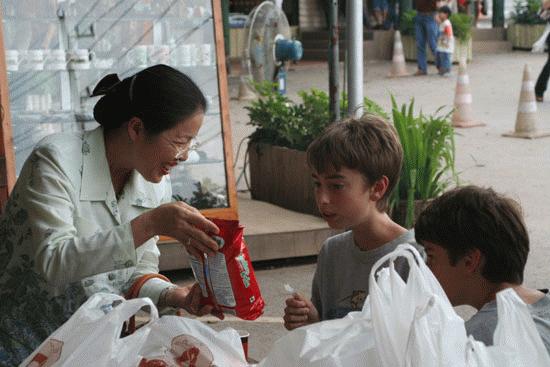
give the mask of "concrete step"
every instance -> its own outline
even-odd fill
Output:
[[[304,49],[303,57],[302,58],[303,60],[312,61],[328,61],[329,58],[328,53],[328,49]],[[340,59],[341,60],[343,60],[345,56],[345,51],[341,49],[339,53]]]
[[[251,200],[248,195],[239,194],[239,214],[240,222],[244,225],[245,240],[247,244],[252,261],[270,260],[317,255],[320,248],[325,239],[337,233],[335,230],[330,229],[322,218],[295,212],[264,202]],[[161,254],[159,268],[163,271],[188,268],[188,255],[181,244],[172,242],[158,243]]]
[[[311,40],[315,41],[320,40],[329,40],[330,36],[330,31],[322,29],[321,30],[311,31],[300,31],[300,40],[304,43]],[[373,39],[375,31],[369,30],[363,31],[363,36],[364,40],[368,40]],[[346,34],[345,30],[340,30],[339,35],[339,40],[341,41],[346,39]]]
[[[363,51],[365,59],[391,59],[393,44],[393,31],[377,30],[373,31],[369,31],[364,33]],[[304,48],[303,60],[311,60],[328,61],[328,39],[323,36],[324,33],[328,38],[328,31],[319,31],[318,37],[314,38],[308,33],[306,33],[306,39],[302,41]],[[345,37],[341,37],[339,45],[340,49],[340,60],[343,60],[347,43]]]
[[[392,49],[385,47],[376,47],[375,41],[365,41],[363,49],[363,58],[366,60],[387,59],[391,59],[391,55]],[[314,61],[328,61],[328,48],[326,45],[324,48],[304,49],[303,60]],[[339,51],[340,61],[344,62],[346,49],[341,47]]]
[[[504,53],[512,51],[512,46],[511,42],[507,41],[474,41],[472,45],[472,50],[474,55],[477,54],[485,54],[500,53]]]
[[[474,42],[479,41],[502,41],[506,40],[506,28],[487,28],[489,29],[481,28],[472,28],[472,39]]]

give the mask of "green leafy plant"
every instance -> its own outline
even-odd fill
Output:
[[[391,207],[395,208],[399,202],[405,200],[407,204],[406,226],[410,227],[414,219],[414,200],[427,200],[436,197],[445,191],[452,182],[458,183],[458,177],[455,170],[455,152],[454,131],[450,121],[450,113],[445,114],[441,113],[442,108],[438,109],[433,115],[427,116],[421,113],[415,117],[414,110],[414,99],[408,105],[404,104],[399,108],[392,95],[392,119],[403,148],[403,164],[400,178],[391,199]]]
[[[330,123],[329,102],[329,97],[326,92],[316,89],[297,92],[302,102],[297,104],[286,96],[280,95],[276,90],[276,84],[269,82],[264,82],[255,85],[256,91],[261,97],[246,107],[250,119],[249,124],[256,127],[255,131],[250,137],[251,141],[270,144],[305,151],[309,145],[323,130]],[[388,115],[377,103],[365,97],[363,107],[365,112],[373,113],[388,119]],[[341,118],[345,117],[347,109],[347,97],[344,93],[340,100]]]
[[[471,38],[471,30],[473,23],[473,17],[469,15],[461,13],[453,13],[449,19],[452,25],[455,38],[462,42],[467,41]],[[400,22],[400,30],[403,35],[415,36],[415,19],[417,12],[414,10],[410,10],[403,13]]]
[[[410,11],[405,11],[402,15],[400,21],[400,30],[403,35],[407,35],[414,36],[415,34],[415,19],[417,12],[414,10],[408,10]]]
[[[514,4],[514,10],[511,15],[513,22],[517,24],[544,24],[545,20],[541,19],[538,14],[541,4],[540,0],[516,0]]]
[[[462,42],[468,41],[471,38],[472,34],[473,17],[469,15],[461,13],[453,13],[449,19],[452,25],[454,37],[458,40]]]

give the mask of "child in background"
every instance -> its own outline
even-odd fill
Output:
[[[393,221],[386,212],[390,195],[400,176],[403,152],[398,136],[392,125],[376,115],[366,115],[361,118],[335,123],[328,127],[308,148],[307,155],[315,186],[315,196],[320,213],[331,228],[345,230],[345,232],[327,239],[321,249],[313,281],[311,300],[296,293],[287,299],[284,318],[286,328],[290,330],[319,321],[344,317],[349,312],[362,310],[368,291],[370,270],[377,260],[394,250],[399,244],[408,243],[415,245],[414,234]],[[403,277],[409,270],[404,263],[395,267]]]
[[[451,9],[447,6],[443,6],[439,8],[437,17],[439,24],[439,33],[436,51],[436,66],[441,76],[450,76],[452,61],[452,56],[454,49],[454,39],[452,25],[449,19],[451,15]]]

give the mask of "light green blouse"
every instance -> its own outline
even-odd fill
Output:
[[[134,170],[119,199],[115,196],[107,161],[102,127],[78,134],[55,134],[45,138],[37,146],[24,165],[0,222],[0,363],[18,363],[73,314],[90,295],[97,292],[110,292],[122,295],[127,291],[135,279],[144,274],[158,272],[158,260],[160,253],[156,244],[159,237],[152,238],[135,250],[130,221],[144,212],[171,200],[171,187],[168,175],[158,185],[148,182]],[[157,304],[161,291],[172,285],[159,279],[150,279],[142,288],[140,296],[149,297]]]

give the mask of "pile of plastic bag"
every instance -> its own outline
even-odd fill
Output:
[[[342,319],[321,322],[294,330],[277,341],[266,358],[260,362],[259,367],[286,367],[301,366],[324,367],[514,367],[550,367],[550,359],[526,305],[513,290],[507,289],[497,294],[498,320],[493,346],[487,346],[467,336],[463,320],[456,314],[442,288],[417,251],[411,245],[402,245],[376,263],[370,276],[369,295],[361,312],[354,312]],[[233,328],[217,332],[199,321],[175,316],[164,316],[159,319],[157,310],[149,298],[126,300],[113,294],[96,294],[89,299],[70,319],[50,336],[21,366],[98,366],[143,367],[202,366],[248,367],[238,333]],[[150,307],[151,321],[131,335],[120,338],[123,323],[145,306]],[[409,275],[405,282],[395,270],[394,262],[403,256],[409,264]]]
[[[401,245],[393,252],[382,258],[374,265],[369,282],[369,295],[361,312],[354,312],[342,319],[321,322],[294,330],[277,341],[268,355],[258,366],[263,367],[297,366],[336,367],[353,366],[386,367],[550,367],[550,359],[526,305],[511,288],[497,294],[498,325],[494,335],[494,346],[487,346],[467,336],[463,319],[457,315],[440,285],[416,250],[411,245]],[[399,257],[404,257],[408,262],[410,269],[406,283],[394,269],[394,262]],[[388,261],[390,266],[378,271]]]
[[[157,309],[149,298],[126,300],[116,295],[104,293],[98,293],[89,298],[66,323],[57,330],[32,354],[20,366],[107,366],[128,367],[227,366],[243,367],[249,365],[246,361],[238,332],[232,329],[217,332],[197,320],[174,316],[164,316],[159,319]],[[151,320],[131,335],[121,338],[123,323],[145,306],[149,306]]]

